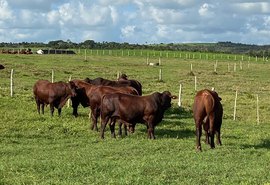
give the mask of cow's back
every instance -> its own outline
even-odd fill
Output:
[[[50,102],[48,102],[49,96],[50,86],[49,88],[50,82],[47,80],[39,80],[34,84],[33,89],[33,93],[35,97],[35,99],[39,99],[38,100],[47,104]]]
[[[118,93],[129,94],[138,95],[138,93],[134,88],[130,87],[120,87],[102,86],[98,86],[94,88],[93,89],[89,95],[90,101],[90,106],[93,107],[100,107],[101,101],[103,96],[109,94]]]
[[[206,90],[202,90],[197,93],[194,100],[193,111],[194,117],[204,117],[208,114],[214,110],[215,100],[212,94],[209,90],[205,89]]]
[[[130,123],[143,122],[143,116],[145,112],[145,110],[148,105],[147,101],[145,101],[145,97],[131,95],[129,94],[118,93],[114,93],[112,94],[108,94],[104,95],[102,99],[101,110],[102,114],[106,114],[111,116],[112,117],[116,117],[120,118],[125,121]]]
[[[36,99],[37,99],[41,102],[48,104],[54,101],[59,99],[60,102],[60,98],[64,98],[69,95],[68,94],[69,89],[68,85],[64,82],[58,82],[52,83],[47,80],[39,80],[34,84],[33,91],[34,95]]]

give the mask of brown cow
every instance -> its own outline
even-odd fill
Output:
[[[162,121],[164,114],[165,110],[171,107],[171,99],[175,99],[177,96],[172,96],[169,91],[165,91],[162,93],[156,92],[150,95],[146,96],[136,96],[127,94],[117,93],[104,95],[102,99],[101,108],[101,118],[102,122],[101,131],[101,138],[104,139],[104,131],[107,124],[109,120],[113,120],[113,121],[117,119],[129,126],[130,125],[134,127],[136,123],[145,123],[147,127],[148,131],[148,137],[151,139],[155,139],[154,133],[154,129],[157,124]],[[110,125],[112,137],[114,134],[114,121]]]
[[[99,77],[92,80],[88,78],[85,79],[85,81],[91,84],[96,85],[102,85],[106,86],[119,87],[130,86],[134,88],[138,91],[139,95],[142,95],[142,86],[140,82],[136,80],[128,80],[127,77],[117,81],[105,79],[100,77]]]
[[[193,114],[195,122],[196,130],[196,147],[198,151],[201,151],[201,145],[200,140],[202,133],[202,124],[205,131],[206,137],[206,143],[209,144],[209,136],[210,138],[210,144],[211,148],[215,148],[214,137],[215,132],[217,135],[217,144],[221,146],[220,134],[220,130],[222,122],[223,110],[222,104],[220,103],[221,99],[215,91],[207,90],[209,89],[205,89],[200,91],[196,94],[194,101],[193,110]]]
[[[40,104],[42,107],[42,114],[44,114],[44,106],[48,104],[50,105],[51,115],[52,117],[54,112],[54,107],[58,109],[58,113],[59,117],[61,114],[61,110],[64,105],[69,98],[74,96],[76,95],[75,90],[75,84],[72,82],[67,83],[63,82],[58,82],[52,83],[47,80],[38,80],[34,85],[33,90],[34,96],[37,106],[38,113],[40,114]]]
[[[97,85],[109,86],[114,87],[122,87],[120,88],[127,87],[132,87],[136,89],[139,95],[142,95],[142,87],[140,83],[136,83],[128,81],[123,81],[121,82],[117,81],[109,80],[102,78],[99,77],[92,80],[88,78],[87,77],[84,81],[90,84],[98,86]],[[80,104],[84,107],[90,106],[84,103],[88,102],[84,100],[79,100],[83,98],[80,98],[79,96],[75,98],[72,98],[73,114],[76,118],[78,115],[78,107]],[[80,84],[82,85],[81,81]]]
[[[123,87],[117,87],[104,86],[98,85],[98,86],[90,84],[81,80],[73,80],[73,81],[77,88],[76,92],[77,96],[71,98],[74,111],[73,114],[77,113],[76,107],[77,108],[80,102],[84,107],[86,107],[90,106],[91,112],[92,125],[90,129],[98,131],[97,124],[98,118],[100,115],[100,108],[102,96],[106,94],[116,93],[116,92],[129,94],[138,95],[138,94],[137,90],[132,87],[127,86]],[[119,130],[119,135],[121,131],[122,130]]]

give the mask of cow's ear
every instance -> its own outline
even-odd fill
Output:
[[[220,97],[217,98],[221,101],[223,99]]]
[[[173,99],[177,99],[178,97],[174,95],[172,95],[171,98]]]

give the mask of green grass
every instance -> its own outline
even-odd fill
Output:
[[[84,54],[74,56],[56,55],[1,55],[0,63],[5,65],[6,69],[0,71],[0,184],[145,184],[263,184],[270,183],[269,170],[270,154],[269,95],[270,89],[269,82],[270,76],[269,71],[270,67],[269,63],[251,61],[249,67],[247,61],[243,61],[243,69],[239,70],[239,61],[223,59],[218,61],[217,73],[213,73],[215,60],[199,60],[162,57],[162,66],[146,66],[146,58],[138,56],[123,57],[117,56],[87,56],[87,61],[84,61]],[[142,84],[144,95],[157,91],[169,90],[178,96],[179,84],[182,83],[182,108],[177,108],[177,101],[173,100],[173,107],[167,111],[163,120],[155,129],[156,140],[147,140],[146,125],[138,124],[135,133],[123,138],[112,139],[107,127],[104,140],[100,139],[99,133],[89,130],[90,121],[88,117],[89,109],[80,107],[78,119],[72,116],[72,108],[64,106],[61,117],[50,117],[49,107],[45,107],[45,115],[38,116],[32,93],[32,87],[37,79],[51,79],[51,69],[55,74],[55,81],[67,81],[70,76],[74,79],[102,77],[115,80],[118,72],[126,73],[130,78],[139,80]],[[218,146],[212,150],[206,144],[202,145],[203,152],[199,153],[195,150],[195,128],[191,110],[195,93],[194,86],[194,76],[190,75],[190,66],[191,62],[198,82],[197,89],[209,88],[214,87],[222,98],[222,103],[224,107],[224,117],[221,132],[222,146]],[[14,97],[10,98],[9,83],[10,69],[14,69]],[[237,111],[236,121],[233,121],[233,108],[236,89],[238,90]],[[260,122],[257,124],[256,107],[256,99],[259,94],[259,104]],[[163,82],[158,82],[159,68],[163,73]],[[233,71],[233,66],[236,61],[238,70]],[[158,61],[157,57],[150,60]]]

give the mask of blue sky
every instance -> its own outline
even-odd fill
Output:
[[[82,42],[86,40],[94,40],[97,42],[107,41],[137,43],[141,44],[146,43],[178,43],[227,41],[251,44],[270,44],[270,0],[165,0],[77,0],[0,0],[0,42],[47,42],[53,40],[70,40],[73,42]]]

